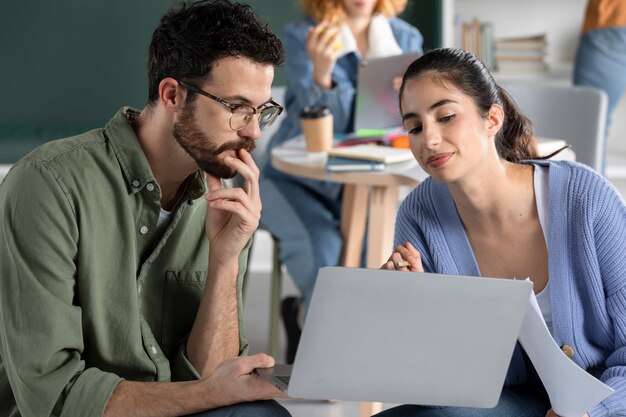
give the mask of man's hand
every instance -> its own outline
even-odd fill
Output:
[[[398,245],[395,252],[391,255],[386,263],[382,265],[380,269],[397,270],[401,271],[422,272],[424,271],[422,266],[420,253],[415,249],[411,243],[407,242],[403,245]]]
[[[264,354],[258,354],[253,356],[239,357],[227,360],[220,364],[208,378],[199,381],[171,382],[154,382],[122,381],[118,384],[111,396],[104,413],[104,417],[119,417],[132,415],[136,417],[161,416],[174,416],[187,415],[247,401],[265,400],[285,396],[279,389],[254,373],[255,368],[270,367],[274,365],[274,358]]]
[[[245,181],[243,188],[222,189],[221,180],[208,174],[206,176],[210,191],[204,196],[208,203],[208,209],[206,219],[206,233],[211,246],[212,257],[221,261],[237,258],[258,227],[261,210],[261,203],[259,191],[259,170],[251,156],[246,150],[240,149],[238,153],[239,158],[226,157],[224,162],[241,174]]]
[[[270,356],[262,353],[251,356],[243,356],[228,360],[219,365],[211,376],[205,380],[207,385],[207,393],[216,398],[220,398],[220,406],[229,405],[248,401],[263,400],[287,396],[272,384],[257,375],[254,371],[257,368],[266,368],[274,366],[275,360]]]

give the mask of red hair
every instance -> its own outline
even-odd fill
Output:
[[[300,0],[301,8],[317,22],[324,20],[328,20],[335,23],[346,20],[346,15],[341,0]],[[390,17],[395,16],[403,11],[406,6],[407,0],[378,0],[374,12]]]

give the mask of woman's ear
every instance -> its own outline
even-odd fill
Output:
[[[486,123],[487,131],[489,136],[495,136],[502,127],[504,122],[504,111],[500,105],[493,103],[487,114]]]

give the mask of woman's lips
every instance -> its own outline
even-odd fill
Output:
[[[426,161],[428,165],[434,168],[437,168],[447,163],[454,154],[454,153],[450,152],[448,153],[438,153],[430,156]]]

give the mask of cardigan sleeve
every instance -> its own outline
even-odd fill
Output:
[[[599,376],[603,382],[615,389],[615,393],[593,408],[589,413],[591,417],[605,416],[626,416],[626,238],[626,206],[623,200],[614,188],[606,181],[602,180],[595,193],[593,201],[598,205],[594,219],[594,236],[596,243],[597,257],[606,299],[606,308],[612,324],[612,342],[613,348],[606,359],[605,364],[606,370]]]
[[[428,243],[423,229],[429,225],[424,225],[424,216],[428,214],[425,209],[421,207],[419,195],[421,190],[415,189],[402,203],[400,207],[396,219],[393,251],[399,245],[409,242],[413,245],[420,254],[423,267],[425,272],[431,272],[436,273],[441,271],[434,270],[434,266],[430,255]]]

